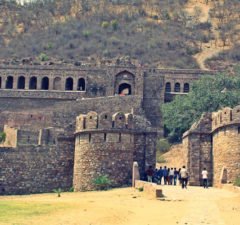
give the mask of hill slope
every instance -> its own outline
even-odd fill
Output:
[[[37,59],[39,55],[45,55],[40,60],[46,60],[51,57],[71,62],[93,58],[111,58],[121,56],[129,56],[140,61],[141,63],[161,67],[184,68],[192,68],[205,67],[205,60],[213,55],[208,53],[207,57],[202,57],[202,52],[206,51],[211,52],[214,48],[214,44],[210,49],[206,46],[215,41],[221,42],[233,49],[237,46],[237,24],[239,17],[235,15],[240,3],[236,0],[223,2],[229,6],[224,8],[223,16],[218,14],[222,12],[222,6],[215,3],[203,3],[190,0],[113,0],[40,0],[35,3],[26,4],[22,6],[10,1],[3,0],[0,4],[0,48],[0,58],[5,59],[32,57]],[[225,57],[225,61],[232,61],[231,57]],[[223,34],[223,28],[228,27],[227,31]],[[230,17],[227,9],[232,11]],[[226,35],[231,34],[231,38]]]

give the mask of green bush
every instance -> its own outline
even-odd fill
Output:
[[[240,177],[239,177],[235,180],[234,185],[240,187]]]
[[[101,27],[105,29],[109,27],[109,22],[107,21],[103,21],[101,25]]]
[[[84,30],[82,33],[85,38],[88,39],[90,37],[91,33],[89,30]]]
[[[72,188],[69,188],[69,192],[74,192],[74,187],[70,187]]]
[[[6,139],[6,133],[4,132],[0,132],[0,143],[4,142]]]
[[[49,59],[49,57],[44,53],[40,53],[38,57],[39,60],[42,61],[48,61]]]
[[[143,192],[144,191],[144,187],[139,187],[138,190],[139,192]]]
[[[111,184],[111,180],[109,179],[107,175],[101,175],[103,176],[99,176],[93,180],[93,182],[98,190],[104,190],[108,189],[110,184]]]
[[[159,139],[157,142],[157,151],[159,151],[163,153],[167,152],[170,148],[171,146],[167,139]]]
[[[56,189],[54,189],[53,192],[58,194],[56,195],[59,197],[61,197],[62,189],[60,188]]]
[[[118,28],[118,21],[116,20],[112,20],[111,23],[111,25],[114,31],[115,29],[115,32]]]

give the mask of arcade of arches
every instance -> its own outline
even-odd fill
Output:
[[[0,88],[3,89],[9,89],[30,90],[46,90],[75,91],[86,91],[86,83],[84,78],[80,78],[76,81],[71,77],[65,78],[67,79],[63,79],[60,77],[56,77],[52,79],[52,80],[47,77],[46,76],[42,78],[38,78],[35,76],[33,76],[29,78],[25,78],[24,76],[20,76],[16,78],[12,76],[9,76],[4,79],[4,77],[0,77]]]

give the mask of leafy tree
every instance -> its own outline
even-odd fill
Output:
[[[171,102],[163,105],[162,110],[164,123],[168,133],[168,137],[170,142],[177,142],[181,141],[182,134],[189,129],[192,124],[199,119],[203,112],[213,112],[218,110],[224,107],[233,107],[240,104],[240,69],[235,75],[220,74],[216,75],[206,76],[195,82],[192,86],[191,92],[187,95],[182,96],[178,96]]]

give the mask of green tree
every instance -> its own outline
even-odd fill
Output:
[[[170,142],[177,142],[181,141],[182,134],[189,129],[192,124],[199,119],[203,112],[213,112],[218,110],[224,107],[233,107],[240,104],[240,69],[234,76],[225,74],[212,75],[206,76],[195,82],[192,86],[191,92],[187,95],[181,96],[177,96],[173,101],[162,106],[163,120],[168,132],[168,137]]]

